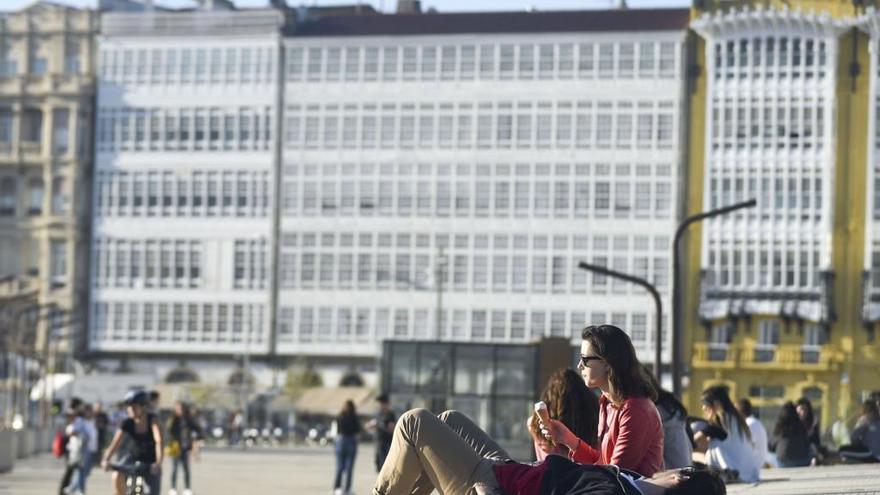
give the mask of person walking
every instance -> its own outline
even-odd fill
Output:
[[[612,325],[587,326],[583,331],[578,369],[587,387],[601,390],[602,394],[599,400],[599,423],[598,428],[599,448],[594,448],[578,437],[561,421],[550,419],[550,425],[544,425],[550,440],[568,448],[572,461],[585,464],[613,464],[649,477],[663,469],[663,431],[660,416],[654,404],[658,394],[646,376],[629,336],[621,329]]]
[[[63,432],[63,454],[65,468],[62,477],[59,489],[59,495],[67,495],[75,480],[75,475],[79,467],[82,455],[83,447],[82,439],[74,433],[74,423],[78,416],[77,408],[82,403],[77,399],[72,399],[68,408],[65,412],[65,419],[66,423]]]
[[[168,423],[167,432],[169,437],[166,449],[167,456],[172,460],[171,485],[170,495],[177,495],[177,480],[178,468],[182,468],[184,481],[184,487],[183,495],[192,495],[191,486],[191,460],[190,453],[192,452],[194,456],[198,456],[199,442],[202,437],[201,429],[192,417],[189,406],[179,401],[175,405],[174,414]]]
[[[375,398],[379,405],[379,410],[375,418],[370,422],[370,426],[376,431],[376,441],[375,464],[377,473],[381,470],[389,451],[396,421],[396,417],[390,406],[390,401],[388,395],[382,394]]]
[[[97,427],[95,421],[94,410],[92,406],[87,404],[83,406],[82,421],[82,428],[84,432],[84,450],[82,459],[77,474],[76,490],[80,493],[86,493],[86,482],[97,459],[99,454],[99,440]]]
[[[337,429],[337,435],[335,444],[336,464],[336,471],[334,483],[334,495],[350,494],[352,482],[354,465],[358,444],[357,437],[362,431],[362,427],[352,400],[347,400],[342,410],[336,419]],[[343,477],[345,477],[343,491]]]
[[[750,430],[755,458],[758,463],[760,469],[767,463],[768,455],[768,439],[767,432],[762,423],[753,414],[753,408],[751,402],[746,398],[742,398],[738,400],[736,405],[738,410],[744,418]]]

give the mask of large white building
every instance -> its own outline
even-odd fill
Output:
[[[268,354],[270,337],[270,271],[277,112],[280,30],[285,18],[279,10],[268,9],[241,11],[226,10],[178,12],[105,13],[98,44],[100,57],[94,196],[90,350],[104,357],[131,356],[134,368],[140,355],[168,356],[167,366],[159,365],[160,374],[181,360],[197,361],[199,356],[219,358],[217,365],[228,373],[231,356],[243,353]]]
[[[642,276],[658,285],[668,315],[671,280],[670,241],[679,217],[684,168],[687,10],[536,12],[478,14],[300,15],[296,23],[285,23],[281,10],[205,11],[105,15],[100,41],[92,292],[91,349],[106,358],[162,356],[168,371],[183,360],[195,370],[228,369],[233,356],[245,352],[283,364],[305,357],[331,378],[354,371],[373,384],[382,339],[433,339],[473,342],[525,342],[541,336],[578,337],[586,323],[611,322],[629,330],[644,362],[653,361],[654,310],[649,295],[633,286],[576,269],[581,259]]]
[[[382,339],[434,339],[476,342],[525,342],[539,336],[565,336],[578,340],[585,322],[611,322],[629,330],[644,362],[653,362],[654,311],[648,294],[630,285],[576,269],[583,259],[648,278],[661,290],[667,312],[671,285],[670,241],[677,222],[683,173],[686,10],[640,10],[328,17],[302,23],[284,40],[285,68],[277,353],[282,356],[374,357]]]

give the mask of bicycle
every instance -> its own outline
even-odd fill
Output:
[[[125,475],[125,495],[158,495],[160,494],[151,494],[148,478],[151,469],[149,464],[138,462],[131,464],[109,464],[110,469]]]

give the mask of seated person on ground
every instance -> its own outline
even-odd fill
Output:
[[[691,468],[659,472],[649,478],[626,472],[613,465],[580,465],[559,455],[549,455],[544,462],[529,464],[518,463],[464,415],[453,411],[444,413],[439,418],[423,408],[402,414],[395,428],[390,453],[373,488],[373,495],[409,495],[415,493],[429,493],[435,489],[442,495],[587,495],[726,495],[725,485],[715,471]]]
[[[714,386],[705,390],[702,395],[702,407],[706,421],[694,427],[694,440],[698,450],[705,450],[705,461],[708,466],[736,473],[739,480],[751,483],[759,481],[759,465],[753,454],[750,430],[745,420],[732,403],[726,386]]]
[[[664,440],[661,419],[654,402],[658,395],[638,359],[630,338],[624,331],[614,325],[593,325],[583,329],[579,363],[577,367],[587,387],[601,391],[599,402],[598,433],[599,445],[596,449],[572,432],[564,423],[551,419],[545,428],[549,437],[554,443],[563,445],[571,452],[570,457],[573,461],[584,464],[611,464],[649,476],[663,469],[663,456]]]

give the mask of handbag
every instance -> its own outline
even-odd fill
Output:
[[[176,458],[180,456],[182,452],[181,445],[179,441],[175,440],[171,440],[168,444],[165,449],[165,454],[169,457]]]

